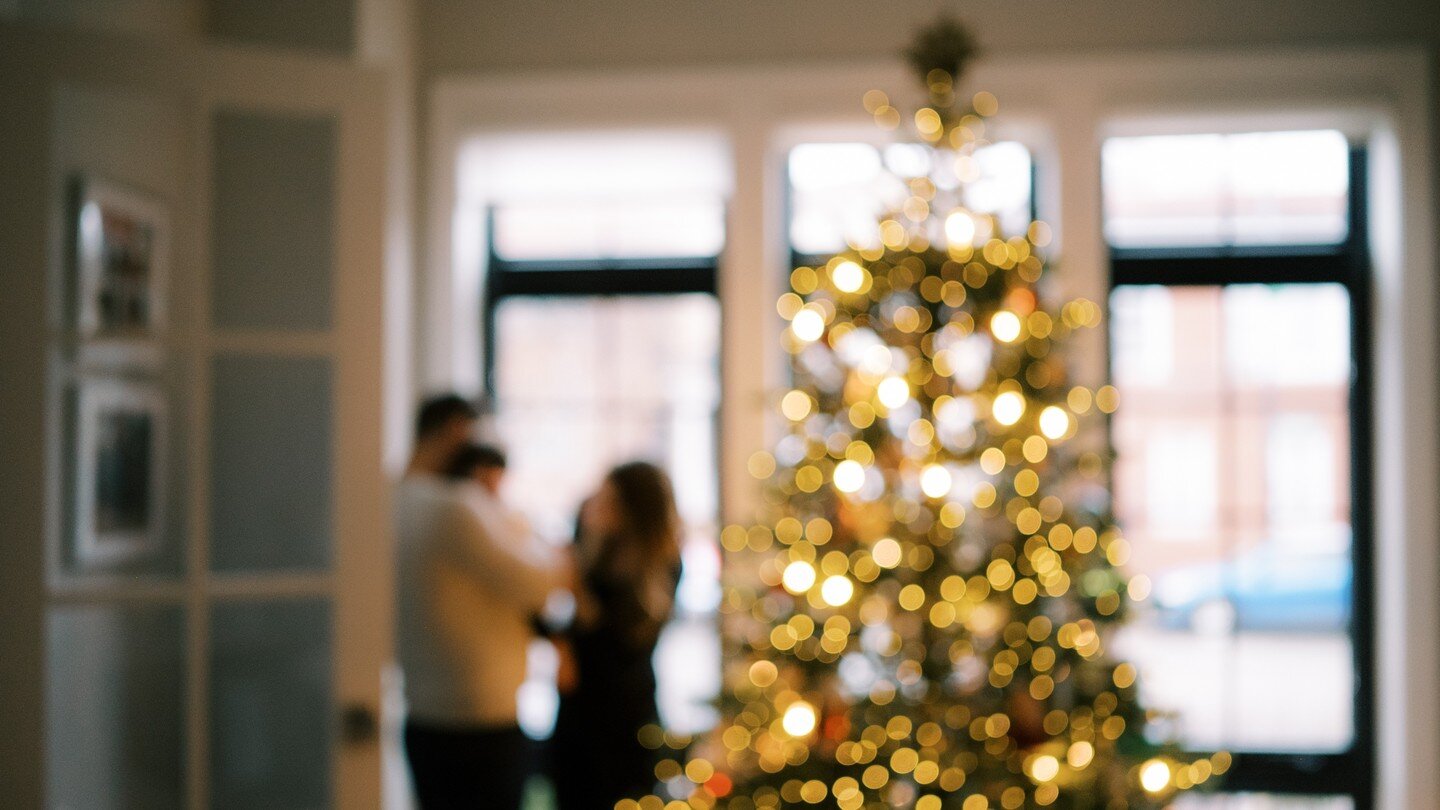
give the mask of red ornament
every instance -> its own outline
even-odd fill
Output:
[[[733,781],[725,774],[717,771],[709,780],[705,782],[705,788],[713,795],[718,798],[723,797],[729,794],[733,788]]]

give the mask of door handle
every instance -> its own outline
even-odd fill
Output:
[[[355,745],[372,743],[379,737],[379,723],[376,711],[365,703],[354,702],[343,705],[340,716],[340,735],[343,743]]]

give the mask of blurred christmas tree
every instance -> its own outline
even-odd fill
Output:
[[[973,45],[958,23],[944,21],[923,32],[908,55],[925,80],[929,101],[912,116],[931,169],[906,180],[911,196],[879,223],[875,245],[858,245],[816,267],[796,267],[778,309],[789,322],[783,341],[793,357],[793,387],[779,402],[789,432],[774,450],[751,459],[752,473],[766,481],[770,514],[753,527],[730,526],[721,537],[728,554],[724,719],[717,741],[682,764],[678,757],[661,765],[669,800],[696,807],[761,808],[807,804],[845,808],[1143,808],[1164,806],[1175,792],[1206,781],[1229,765],[1226,755],[1186,763],[1161,755],[1146,739],[1134,668],[1106,655],[1107,632],[1147,588],[1121,574],[1129,548],[1110,520],[1105,455],[1079,447],[1078,432],[1104,429],[1102,413],[1115,409],[1115,390],[1071,387],[1060,348],[1073,331],[1099,325],[1100,308],[1083,299],[1049,310],[1042,301],[1048,228],[1041,222],[1007,239],[993,215],[964,208],[964,165],[985,142],[985,119],[998,105],[988,92],[963,101],[956,86]],[[895,127],[901,116],[884,95],[873,90],[864,101],[881,126]]]

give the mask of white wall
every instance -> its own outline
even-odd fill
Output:
[[[1231,47],[1404,43],[1435,45],[1440,38],[1440,5],[1427,0],[1208,0],[1204,2],[1157,2],[1150,0],[894,0],[879,5],[871,0],[733,0],[724,3],[633,0],[576,4],[562,0],[422,0],[422,59],[428,73],[523,72],[554,68],[604,69],[618,67],[823,61],[844,62],[891,57],[907,44],[915,28],[945,9],[959,14],[971,25],[988,56],[1009,60],[1060,53],[1092,54],[1142,50],[1192,50]]]

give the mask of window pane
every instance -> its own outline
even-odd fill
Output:
[[[1294,386],[1316,385],[1329,386],[1346,384],[1350,373],[1348,295],[1342,287],[1331,283],[1278,288],[1256,285],[1231,286],[1225,290],[1225,348],[1227,364],[1238,381],[1251,385],[1272,381]],[[1323,330],[1310,328],[1317,322],[1334,326]]]
[[[690,198],[658,197],[651,199],[599,199],[521,202],[495,209],[494,242],[497,255],[512,260],[711,257],[719,254],[724,240],[724,205],[719,198],[699,196]]]
[[[838,143],[834,144],[802,144],[792,150],[789,157],[789,175],[791,190],[791,208],[790,238],[793,250],[808,254],[829,253],[844,249],[847,243],[867,246],[877,242],[876,223],[882,212],[902,204],[905,193],[903,181],[883,169],[880,150],[868,144]]]
[[[467,206],[496,209],[492,243],[497,254],[512,260],[683,257],[710,257],[718,254],[723,240],[724,202],[730,191],[732,171],[728,145],[721,136],[702,132],[609,132],[539,133],[478,138],[468,143],[461,153],[458,194]]]
[[[1024,234],[1032,219],[1031,192],[1033,171],[1030,153],[1023,145],[1013,142],[1000,142],[977,150],[973,158],[973,167],[967,169],[957,160],[956,167],[961,177],[967,184],[964,189],[965,203],[971,210],[996,214],[999,218],[1002,233],[1008,235]]]
[[[326,807],[331,803],[331,772],[336,734],[332,692],[332,615],[328,598],[297,597],[262,601],[227,601],[215,603],[211,611],[209,670],[209,724],[210,807],[222,810],[262,807]]]
[[[712,295],[687,294],[664,296],[507,298],[497,309],[496,398],[498,438],[510,449],[507,495],[544,535],[562,542],[571,535],[578,506],[614,464],[639,458],[657,462],[670,473],[687,535],[675,620],[662,638],[656,657],[661,714],[671,730],[695,732],[708,727],[715,718],[705,702],[718,692],[720,661],[714,614],[719,602],[719,555],[717,546],[718,448],[716,442],[716,417],[719,401],[719,303]],[[526,710],[532,733],[547,733],[554,719],[548,687],[538,682],[529,686]]]
[[[1331,130],[1221,135],[1152,136],[1108,139],[1102,153],[1106,233],[1111,244],[1120,247],[1306,244],[1335,244],[1347,235],[1348,145],[1341,133]]]
[[[791,207],[790,236],[792,249],[803,254],[829,254],[845,249],[847,245],[872,246],[879,243],[876,225],[882,214],[899,208],[909,194],[904,177],[928,177],[940,188],[955,189],[963,179],[966,205],[977,211],[997,214],[1003,233],[1021,234],[1030,222],[1031,162],[1029,151],[1019,143],[1001,142],[978,149],[973,156],[958,157],[952,152],[940,152],[916,144],[895,144],[882,148],[862,143],[804,143],[791,150],[788,162]]]
[[[1116,289],[1112,298],[1112,373],[1117,386],[1162,386],[1168,384],[1175,372],[1175,314],[1171,304],[1172,296],[1169,288],[1158,286],[1132,286]]]
[[[334,373],[331,360],[323,357],[294,357],[227,353],[216,355],[212,364],[214,385],[210,416],[211,570],[225,573],[286,570],[329,571],[334,560],[331,471],[334,428]]]
[[[1343,751],[1353,738],[1353,655],[1350,637],[1351,575],[1349,392],[1349,302],[1343,286],[1313,285],[1198,287],[1117,287],[1111,296],[1112,332],[1122,407],[1114,419],[1116,511],[1133,548],[1132,572],[1150,577],[1154,593],[1116,640],[1122,652],[1140,667],[1148,705],[1174,716],[1156,727],[1197,748],[1310,752]]]
[[[186,689],[184,610],[177,606],[96,605],[55,606],[47,616],[47,784],[49,808],[184,808],[186,743],[184,712]]]

